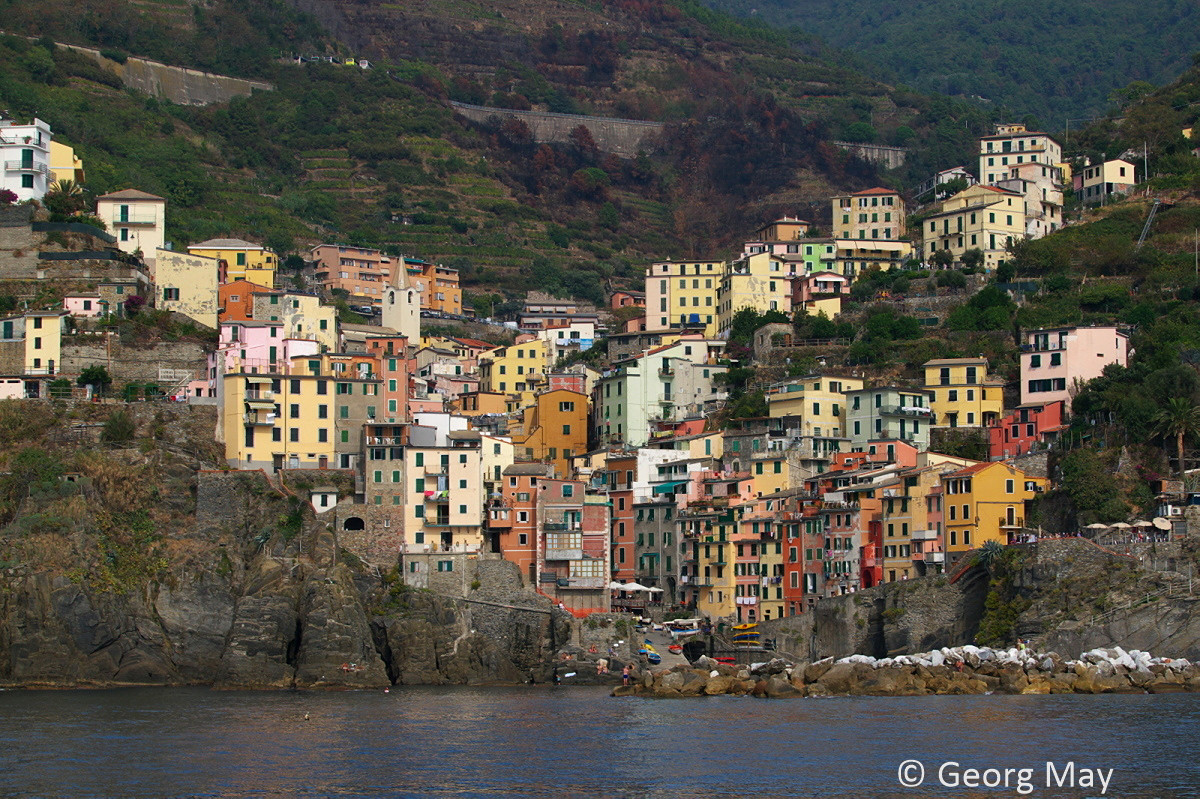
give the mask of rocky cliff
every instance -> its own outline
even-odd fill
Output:
[[[518,574],[502,562],[490,564],[490,593],[470,603],[404,587],[395,571],[381,573],[339,547],[335,532],[304,502],[259,474],[204,470],[205,459],[173,442],[189,417],[209,410],[168,406],[162,412],[171,416],[152,438],[80,448],[9,450],[9,472],[0,482],[0,496],[15,496],[11,520],[0,536],[0,684],[11,686],[71,686],[137,684],[204,684],[228,688],[367,687],[406,684],[549,681],[554,651],[570,634],[569,616],[554,609],[548,599],[522,589]],[[105,407],[43,409],[47,429],[73,414],[96,417],[110,413]],[[0,442],[12,430],[11,406],[0,407]],[[194,419],[200,429],[212,420]]]

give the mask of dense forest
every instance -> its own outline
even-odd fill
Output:
[[[1096,117],[1112,107],[1112,95],[1134,82],[1167,83],[1186,66],[1190,53],[1200,48],[1200,7],[1187,0],[1014,0],[982,3],[959,0],[870,0],[849,5],[828,0],[705,0],[712,8],[817,35],[880,78],[899,81],[919,91],[974,99],[991,108],[1003,107],[1020,117],[1032,113],[1050,130],[1064,130],[1067,120]]]

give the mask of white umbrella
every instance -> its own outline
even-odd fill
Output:
[[[1153,526],[1152,522],[1144,520],[1139,520],[1133,524],[1134,527],[1139,528],[1144,528]]]
[[[1092,530],[1101,529],[1106,529],[1108,526],[1102,523],[1093,523],[1086,526],[1086,529],[1094,529]]]
[[[1111,525],[1112,528],[1117,529],[1131,529],[1131,525],[1123,522],[1118,522]]]
[[[1171,529],[1171,523],[1166,519],[1162,517],[1156,517],[1152,522],[1153,526],[1158,529],[1166,531]]]
[[[646,589],[646,590],[652,593],[662,593],[664,589],[657,587],[650,587]]]
[[[621,590],[625,591],[644,592],[651,590],[648,587],[636,582],[632,582],[621,585]]]
[[[610,590],[624,590],[624,584],[614,581],[610,581],[607,587]]]

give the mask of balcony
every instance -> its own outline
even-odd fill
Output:
[[[276,415],[272,413],[261,414],[253,412],[247,412],[244,416],[244,423],[248,426],[260,426],[273,427],[276,420]]]
[[[607,586],[608,580],[601,576],[591,576],[589,577],[571,577],[558,580],[558,588],[570,590],[602,590]]]
[[[665,377],[670,377],[674,375],[674,370],[670,367],[661,367],[658,371],[658,375]]]
[[[939,536],[939,535],[936,529],[926,529],[922,530],[916,530],[912,531],[910,537],[912,541],[921,541],[936,540]]]
[[[945,562],[945,552],[929,552],[924,554],[924,562],[928,564],[936,564]]]
[[[890,416],[899,416],[908,418],[929,419],[933,418],[933,413],[932,408],[911,406],[885,406],[880,409],[881,415]]]
[[[1023,517],[1015,517],[1011,518],[1004,516],[999,518],[998,524],[1001,529],[1020,529],[1024,527],[1024,521]]]
[[[552,548],[548,547],[545,551],[545,561],[558,561],[579,560],[584,557],[582,547],[576,548]]]
[[[120,214],[113,219],[113,225],[138,226],[147,225],[155,225],[157,221],[156,215],[151,211],[144,211],[140,212],[133,212],[126,214]]]
[[[406,442],[400,437],[367,436],[367,446],[403,446]]]
[[[48,175],[50,170],[47,164],[20,160],[5,161],[5,171],[10,172],[30,172]]]
[[[247,392],[244,397],[245,403],[252,406],[265,405],[274,407],[275,394],[271,391],[259,391],[257,392]]]

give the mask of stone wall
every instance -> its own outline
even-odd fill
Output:
[[[635,157],[638,151],[649,147],[648,140],[662,131],[662,123],[634,120],[532,111],[524,111],[481,106],[455,102],[450,103],[458,113],[477,123],[484,123],[491,117],[520,119],[527,127],[536,142],[567,143],[572,130],[582,125],[588,129],[599,149],[627,158]]]
[[[395,564],[404,541],[403,508],[398,506],[361,504],[349,499],[340,501],[333,510],[320,515],[333,525],[339,547],[352,553],[365,562],[385,572],[391,569]],[[364,526],[362,530],[346,529],[348,520],[354,528],[358,524],[351,520],[361,520]]]
[[[127,382],[158,382],[159,369],[190,370],[198,380],[206,374],[207,360],[204,346],[198,343],[178,342],[138,345],[122,345],[114,334],[107,346],[102,336],[97,340],[92,337],[66,337],[63,341],[61,371],[69,375],[79,374],[86,367],[98,364],[105,366],[114,382],[114,389]]]
[[[1049,478],[1049,450],[1043,450],[1007,459],[1007,462],[1020,469],[1028,476],[1044,478]]]
[[[35,237],[31,224],[32,206],[21,205],[10,208],[1,209],[4,213],[0,217],[0,280],[29,280],[36,279],[38,270],[38,249],[41,239],[40,235]]]
[[[254,90],[273,90],[274,86],[267,82],[242,79],[180,67],[167,65],[154,61],[131,56],[122,64],[102,56],[97,49],[59,43],[59,46],[68,47],[93,58],[103,67],[117,74],[127,87],[177,104],[199,106],[224,102],[234,97],[249,96]]]

